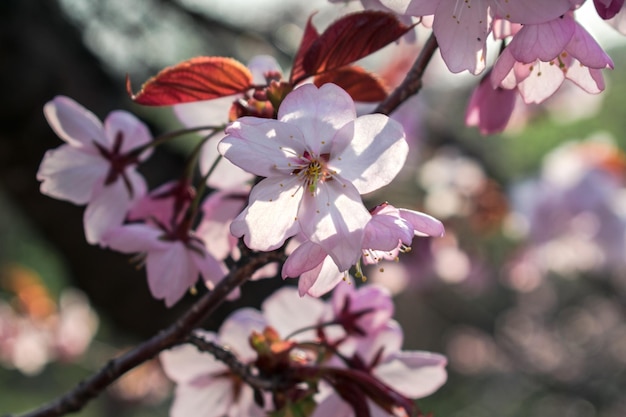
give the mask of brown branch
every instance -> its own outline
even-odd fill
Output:
[[[252,372],[252,368],[248,365],[241,362],[239,360],[233,352],[213,342],[204,339],[193,334],[188,337],[187,342],[195,346],[201,351],[209,353],[217,359],[227,365],[230,370],[249,385],[257,389],[268,391],[276,391],[285,390],[293,386],[294,382],[282,375],[266,376],[256,375]]]
[[[215,286],[214,290],[206,294],[196,303],[179,319],[175,323],[121,356],[111,360],[96,373],[82,381],[69,392],[46,405],[22,415],[21,417],[57,417],[70,413],[80,411],[87,403],[98,395],[107,387],[129,370],[154,357],[162,351],[185,341],[189,333],[203,321],[221,305],[231,291],[240,286],[259,268],[269,263],[284,260],[284,256],[280,250],[266,253],[252,253],[248,256],[243,258],[234,266],[226,277]]]
[[[438,47],[437,41],[433,33],[431,34],[413,65],[400,85],[382,102],[379,105],[374,112],[388,115],[392,112],[406,100],[411,96],[419,92],[422,86],[422,78],[426,68]]]

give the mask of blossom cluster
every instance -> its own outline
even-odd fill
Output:
[[[613,67],[613,62],[603,49],[577,20],[575,12],[586,0],[571,0],[508,2],[485,0],[471,0],[462,2],[443,0],[424,1],[420,0],[362,0],[365,8],[391,11],[405,17],[418,17],[426,26],[431,27],[440,49],[441,55],[448,69],[454,73],[468,71],[475,75],[486,73],[476,88],[469,102],[466,115],[466,125],[479,127],[481,133],[488,134],[504,130],[511,116],[518,96],[527,104],[543,102],[554,94],[566,79],[573,82],[586,92],[596,94],[604,90],[605,85],[601,70]],[[623,1],[598,0],[593,2],[599,16],[621,32],[626,34],[623,23],[626,12]],[[489,36],[502,45],[495,61],[488,68],[487,49]]]
[[[267,411],[278,410],[311,396],[316,406],[312,416],[353,416],[365,403],[370,416],[389,416],[397,406],[390,401],[405,398],[404,406],[407,413],[414,409],[409,399],[425,397],[438,389],[446,380],[446,359],[440,355],[423,351],[402,351],[403,332],[393,318],[393,303],[388,292],[381,287],[372,285],[356,289],[351,283],[342,283],[333,293],[332,299],[327,303],[312,297],[299,298],[296,290],[288,287],[281,289],[265,300],[260,311],[249,308],[238,310],[228,317],[217,333],[197,330],[196,337],[227,347],[240,362],[255,370],[255,375],[270,375],[273,368],[282,367],[293,380],[281,393],[263,393],[264,402],[259,401],[259,394],[224,363],[194,346],[186,344],[162,353],[160,359],[166,373],[177,385],[170,416],[176,417],[196,413],[206,416],[263,416]],[[350,388],[349,383],[357,383],[361,389]],[[305,380],[308,388],[301,387]]]

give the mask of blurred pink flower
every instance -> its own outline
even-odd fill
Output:
[[[159,357],[167,376],[177,384],[174,401],[170,410],[170,417],[186,417],[190,415],[200,415],[204,417],[246,417],[265,416],[266,412],[255,403],[253,390],[230,371],[227,365],[215,359],[211,354],[201,352],[193,345],[182,345],[161,353]],[[221,344],[235,354],[241,363],[250,363],[256,359],[256,354],[250,346],[248,340],[252,331],[262,332],[267,322],[258,311],[247,308],[232,313],[221,327],[218,334],[198,330],[196,334],[206,340]]]

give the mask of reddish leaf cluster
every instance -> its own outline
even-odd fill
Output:
[[[376,11],[365,11],[345,16],[331,24],[323,33],[319,34],[309,19],[299,48],[294,60],[291,74],[287,85],[291,88],[311,77],[316,85],[332,82],[345,89],[355,101],[372,102],[383,100],[387,94],[385,87],[377,77],[361,68],[350,64],[377,51],[405,34],[411,27],[402,24],[394,15]],[[245,94],[252,89],[259,89],[259,86],[254,86],[252,73],[241,63],[231,58],[219,57],[196,57],[163,70],[146,82],[137,94],[133,94],[129,80],[127,78],[127,90],[132,99],[139,104],[150,105],[169,105],[211,99],[239,94]],[[272,103],[276,109],[276,103]]]

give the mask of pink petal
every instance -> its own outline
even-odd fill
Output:
[[[309,297],[300,297],[297,290],[291,287],[283,287],[277,291],[265,300],[262,305],[263,315],[267,320],[268,324],[277,330],[282,337],[286,337],[295,331],[321,322],[326,309],[325,303],[315,298]],[[314,331],[297,334],[294,340],[302,341],[315,339],[316,336]]]
[[[198,278],[199,272],[193,261],[188,254],[189,249],[180,241],[167,242],[167,248],[163,250],[151,251],[147,253],[146,260],[146,271],[150,290],[152,295],[157,299],[164,299],[166,307],[171,307],[184,296],[191,286],[195,284]]]
[[[106,148],[111,149],[114,144],[118,134],[122,134],[122,145],[119,153],[125,154],[135,149],[152,141],[152,136],[146,125],[129,112],[119,110],[111,112],[104,121],[104,129],[106,137],[108,141]]]
[[[467,70],[474,74],[480,73],[485,67],[485,56],[486,42],[491,23],[491,16],[488,10],[488,5],[486,1],[475,1],[470,4],[456,0],[441,0],[436,12],[433,27],[440,49],[442,57],[451,72],[456,73]]]
[[[64,96],[58,96],[44,106],[44,114],[49,124],[58,136],[69,144],[76,147],[90,149],[93,153],[98,152],[92,143],[96,142],[106,147],[107,141],[103,132],[103,127],[100,121],[95,115],[73,100]]]
[[[496,133],[503,131],[507,125],[514,110],[517,97],[517,93],[516,89],[507,89],[500,87],[493,88],[489,80],[491,74],[487,74],[481,81],[472,94],[466,111],[465,120],[466,125],[479,127],[480,132],[484,135]]]
[[[614,66],[613,62],[603,49],[587,31],[580,25],[576,23],[574,34],[566,48],[570,55],[575,58],[583,65],[587,67],[596,69],[613,68]]]
[[[440,0],[380,0],[380,3],[396,13],[403,15],[417,16],[418,17],[434,14]]]
[[[444,235],[445,231],[443,224],[438,220],[431,216],[421,212],[405,209],[398,209],[401,217],[409,222],[413,227],[415,235],[420,236],[429,236],[440,237]]]
[[[164,232],[148,224],[131,224],[115,228],[106,233],[102,240],[104,244],[114,250],[127,254],[142,253],[155,250],[166,250],[170,244],[160,238],[164,235]]]
[[[230,225],[235,216],[242,211],[249,193],[247,188],[243,187],[235,190],[214,192],[202,203],[202,210],[203,214],[201,222],[197,228],[196,233],[205,243],[208,252],[218,259],[225,259],[236,245],[236,239],[230,234]]]
[[[364,229],[371,216],[364,206],[357,190],[349,183],[343,185],[336,181],[328,181],[319,185],[313,195],[308,192],[304,193],[302,203],[298,214],[300,227],[308,239],[322,247],[333,259],[340,271],[346,271],[356,263],[361,254]]]
[[[402,168],[408,154],[408,147],[402,126],[397,122],[381,114],[374,114],[360,117],[353,124],[349,124],[338,132],[333,142],[329,167],[337,171],[341,178],[350,181],[361,194],[368,193],[388,184],[393,180]]]
[[[544,23],[550,20],[555,19],[566,13],[571,7],[570,0],[553,0],[547,1],[543,0],[503,1],[494,0],[495,12],[499,17],[504,17],[508,20],[515,23],[530,24],[537,24]]]
[[[252,189],[249,200],[249,206],[231,223],[231,233],[237,237],[244,237],[244,241],[249,248],[256,250],[268,251],[280,247],[288,237],[295,235],[299,230],[299,225],[297,221],[298,209],[302,196],[303,190],[297,178],[267,178],[263,180]]]
[[[507,48],[518,62],[531,63],[537,60],[548,62],[557,57],[565,48],[574,34],[576,24],[571,16],[566,15],[561,18],[557,18],[543,24],[527,25],[522,28],[513,38]]]
[[[207,288],[211,289],[229,272],[223,263],[217,261],[211,254],[204,252],[201,254],[191,250],[189,254],[197,269],[202,277]]]
[[[302,297],[305,294],[315,297],[320,297],[332,290],[345,279],[346,274],[340,271],[331,257],[327,257],[320,266],[320,267],[302,274],[299,280],[299,292]]]
[[[363,244],[363,249],[373,249],[386,251],[390,251],[398,247],[401,241],[406,244],[410,244],[413,238],[413,228],[409,227],[408,223],[398,216],[384,215],[378,214],[372,216],[365,229]]]
[[[332,300],[332,305],[335,316],[339,315],[349,298],[349,311],[353,313],[366,310],[373,310],[361,316],[358,320],[358,325],[369,333],[374,333],[381,329],[392,319],[394,312],[394,306],[390,293],[386,288],[376,285],[367,285],[362,287],[357,290],[354,286],[346,284],[342,285],[338,285],[333,293]]]
[[[89,203],[84,214],[84,223],[86,239],[90,244],[101,243],[102,239],[106,232],[122,224],[130,209],[134,200],[139,197],[145,192],[147,187],[142,177],[136,173],[129,173],[128,177],[131,182],[133,191],[133,195],[131,195],[124,181],[120,178],[113,183],[102,187],[101,191],[97,191]]]
[[[39,190],[44,194],[54,198],[66,200],[79,205],[88,203],[98,183],[103,181],[107,174],[110,165],[102,157],[86,153],[81,149],[66,144],[46,152],[37,173],[37,179],[42,182]]]
[[[356,118],[356,112],[353,100],[344,90],[333,84],[325,84],[319,88],[312,84],[305,84],[291,92],[283,101],[278,112],[278,120],[297,126],[301,131],[308,150],[316,155],[325,153],[336,131]]]
[[[263,177],[282,176],[289,176],[293,170],[288,164],[299,155],[303,155],[305,150],[302,133],[293,125],[273,120],[250,117],[242,117],[230,125],[226,130],[227,136],[218,144],[218,149],[221,154],[233,163],[246,171]]]
[[[314,268],[321,264],[327,255],[326,251],[320,246],[309,241],[306,241],[295,249],[289,256],[283,266],[282,271],[282,276],[283,278],[300,276],[301,274]]]

